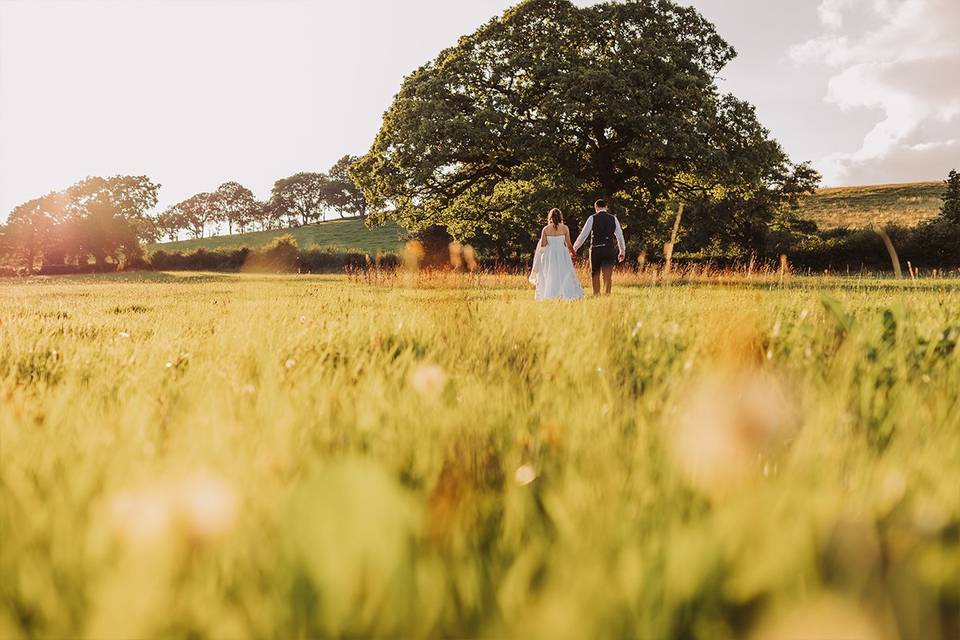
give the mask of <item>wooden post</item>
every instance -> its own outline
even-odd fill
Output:
[[[677,216],[676,216],[670,240],[664,248],[665,260],[664,275],[666,276],[670,274],[672,266],[672,260],[673,252],[676,242],[685,206],[685,204],[681,203],[678,208]]]

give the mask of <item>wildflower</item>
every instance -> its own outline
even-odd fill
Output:
[[[549,447],[558,447],[561,443],[562,436],[560,427],[555,422],[547,422],[540,428],[539,436],[542,442]]]
[[[238,514],[238,499],[232,487],[218,477],[208,472],[198,472],[180,479],[177,488],[177,504],[181,522],[190,538],[201,541],[213,539],[221,536],[232,528]]]
[[[914,526],[922,533],[929,535],[937,535],[949,522],[949,516],[943,507],[939,504],[929,499],[922,500],[914,507],[912,517]]]
[[[241,389],[241,393],[245,395],[251,395],[255,393],[256,389],[254,385],[250,384],[245,384]]]
[[[443,369],[437,365],[433,364],[419,364],[412,372],[410,376],[410,384],[417,392],[424,396],[437,396],[442,392],[446,385],[447,379],[447,375]]]
[[[109,506],[112,523],[119,538],[129,544],[139,547],[160,542],[169,538],[172,533],[178,531],[194,542],[204,542],[221,536],[231,529],[237,517],[239,501],[232,487],[220,478],[206,471],[202,471],[175,478],[138,490],[121,492],[112,499]]]
[[[121,339],[127,339],[131,336],[128,332],[122,331],[118,333],[118,337]]]
[[[532,483],[537,478],[537,474],[534,468],[528,464],[524,464],[515,470],[515,481],[521,486],[526,486]]]
[[[887,636],[881,634],[875,623],[863,610],[851,603],[832,596],[823,596],[812,602],[796,606],[766,618],[750,637],[756,640],[791,640],[799,638],[855,638],[859,640],[879,640]]]
[[[907,488],[907,482],[905,476],[899,471],[893,470],[886,473],[882,480],[879,490],[878,510],[884,515],[890,512],[905,497]]]
[[[142,545],[157,542],[167,535],[173,521],[173,514],[166,496],[161,490],[146,490],[136,492],[126,491],[115,496],[110,503],[110,513],[113,526],[119,538],[132,545]]]
[[[284,365],[287,370],[291,369],[296,366],[296,360],[292,358],[286,360],[285,365]]]
[[[709,494],[717,495],[735,486],[752,473],[757,462],[789,439],[794,430],[795,416],[785,388],[771,375],[748,371],[716,371],[699,379],[684,404],[678,423],[670,435],[671,452],[680,470],[692,484]]]

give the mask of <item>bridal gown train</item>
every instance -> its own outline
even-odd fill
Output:
[[[538,246],[534,259],[533,268],[529,279],[536,287],[535,300],[555,299],[570,300],[576,300],[584,297],[584,292],[579,282],[573,262],[566,246],[564,236],[547,236],[548,243],[547,247]]]

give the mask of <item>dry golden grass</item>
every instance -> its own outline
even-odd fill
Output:
[[[817,194],[803,199],[800,215],[815,222],[823,229],[842,227],[853,228],[869,228],[875,224],[884,225],[895,224],[901,226],[910,227],[938,216],[945,188],[943,182],[927,182],[853,187],[828,188],[819,190]]]

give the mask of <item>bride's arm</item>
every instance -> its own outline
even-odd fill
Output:
[[[570,252],[572,256],[575,252],[573,244],[571,238],[569,227],[565,227],[564,232],[565,238],[565,242],[569,252]]]
[[[574,251],[578,251],[588,238],[592,230],[593,222],[593,216],[590,216],[587,220],[584,226],[580,235],[574,244]]]

